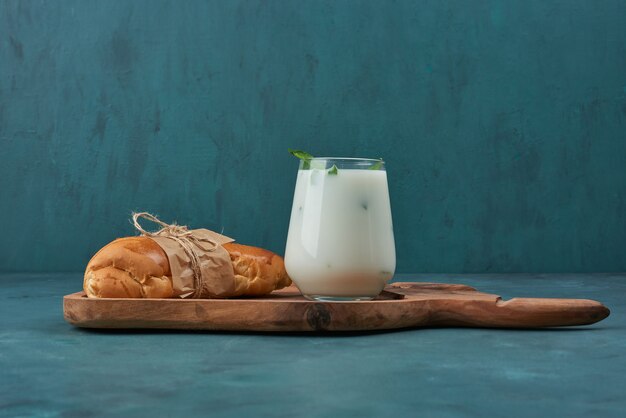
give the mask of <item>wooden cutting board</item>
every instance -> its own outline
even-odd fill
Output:
[[[547,299],[515,298],[504,302],[499,296],[479,292],[471,286],[453,284],[417,283],[391,283],[376,300],[351,302],[317,302],[304,299],[296,287],[292,286],[261,298],[229,299],[88,299],[82,291],[64,297],[64,316],[67,322],[79,327],[139,329],[143,328],[281,332],[326,331],[364,331],[419,327],[467,327],[528,328],[588,325],[606,318],[611,311],[597,301],[581,299]]]

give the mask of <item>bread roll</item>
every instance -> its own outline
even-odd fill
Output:
[[[172,284],[170,265],[166,254],[156,242],[145,236],[119,238],[108,244],[95,254],[88,264],[84,276],[84,290],[88,297],[97,298],[170,298],[175,296]],[[255,247],[232,243],[222,245],[228,252],[232,261],[236,285],[236,289],[233,294],[226,297],[233,297],[245,295],[256,296],[267,294],[273,291],[290,285],[291,281],[285,270],[283,259],[270,251]]]

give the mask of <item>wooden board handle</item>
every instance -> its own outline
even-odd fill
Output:
[[[563,326],[586,325],[597,322],[609,316],[610,310],[605,306],[599,302],[585,299],[514,298],[508,301],[498,301],[497,305],[499,309],[503,309],[520,319],[524,316],[523,312],[525,312],[526,320],[530,322],[535,322],[539,326],[547,327],[554,326]]]
[[[445,301],[441,301],[436,318],[430,318],[435,325],[513,328],[531,328],[587,325],[595,323],[609,316],[610,310],[602,304],[596,301],[584,299],[517,298],[515,298],[504,302],[500,297],[494,300],[482,300],[466,301],[453,307],[445,308]]]

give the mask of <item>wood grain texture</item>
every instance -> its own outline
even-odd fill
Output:
[[[296,287],[289,287],[262,298],[248,299],[87,299],[82,291],[64,297],[64,316],[67,322],[79,327],[94,328],[139,328],[282,332],[331,331],[364,331],[418,327],[444,327],[448,326],[510,328],[531,328],[587,325],[600,321],[609,315],[609,309],[597,301],[581,299],[547,299],[515,298],[505,302],[498,295],[486,294],[464,285],[427,283],[400,283],[388,285],[386,291],[405,296],[400,298],[387,294],[374,301],[346,302],[315,302],[304,299]]]

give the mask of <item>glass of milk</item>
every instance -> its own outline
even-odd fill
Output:
[[[386,171],[383,160],[355,158],[314,158],[309,160],[301,160],[296,184],[285,255],[285,264],[287,272],[305,297],[313,300],[332,301],[370,300],[378,295],[393,275],[396,262],[394,238]]]

